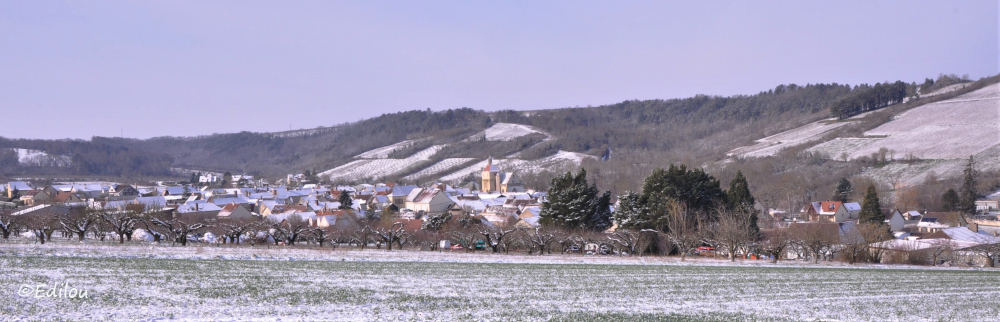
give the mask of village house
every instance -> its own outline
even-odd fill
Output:
[[[422,211],[429,214],[438,214],[447,211],[452,204],[452,200],[441,191],[442,190],[431,188],[419,188],[411,191],[410,195],[406,197],[405,208],[412,210],[416,212]]]
[[[235,203],[229,203],[224,206],[219,212],[217,216],[221,219],[228,219],[239,220],[252,218],[253,214],[243,205]]]
[[[803,212],[807,219],[812,222],[830,222],[841,223],[858,219],[861,207],[857,202],[845,203],[837,201],[823,201],[821,202],[813,202],[806,206]]]

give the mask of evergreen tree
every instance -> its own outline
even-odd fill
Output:
[[[941,210],[948,212],[957,211],[960,203],[960,198],[957,192],[953,189],[949,188],[942,196],[941,200],[942,204]]]
[[[223,178],[221,184],[224,187],[232,181],[232,176],[230,172],[228,171],[226,171],[223,176]]]
[[[730,187],[727,193],[727,199],[729,204],[729,208],[736,214],[749,216],[749,228],[750,236],[759,236],[758,213],[755,207],[756,202],[749,189],[748,183],[740,170],[737,175],[730,183]]]
[[[870,185],[864,198],[861,210],[859,216],[859,223],[867,223],[884,224],[885,217],[882,213],[878,196],[874,186]]]
[[[854,191],[851,182],[846,178],[842,178],[839,182],[835,190],[832,198],[834,201],[847,202]]]
[[[201,173],[199,172],[195,173],[192,173],[191,177],[189,181],[192,184],[197,184],[200,180]]]
[[[673,199],[685,204],[692,215],[700,213],[705,214],[711,214],[715,212],[717,206],[727,205],[725,192],[721,188],[718,180],[701,169],[688,170],[685,165],[676,166],[672,165],[667,169],[657,169],[645,180],[642,193],[639,201],[644,207],[644,215],[653,227],[663,225],[660,221],[666,220],[665,211],[662,206],[666,205],[668,200]]]
[[[348,192],[349,191],[344,190],[340,192],[338,199],[340,205],[337,209],[352,209],[353,207],[353,200]]]
[[[581,169],[575,176],[569,172],[552,179],[550,188],[547,195],[547,201],[543,203],[539,221],[541,225],[573,229],[577,228],[598,231],[604,230],[611,226],[611,215],[609,207],[610,201],[610,192],[606,192],[599,197],[596,185],[588,185],[585,169]]]
[[[974,161],[972,156],[970,156],[968,163],[964,172],[964,179],[962,187],[961,186],[960,202],[957,209],[964,215],[976,215],[976,207],[975,202],[978,197],[978,193],[976,189],[976,176],[977,174],[974,168]]]
[[[648,219],[642,216],[643,208],[639,201],[640,195],[628,190],[627,193],[618,197],[618,206],[613,215],[614,222],[618,224],[618,227],[625,229],[634,229],[646,227],[648,223]]]

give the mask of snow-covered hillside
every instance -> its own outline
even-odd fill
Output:
[[[397,150],[402,149],[408,147],[415,142],[412,140],[407,140],[398,143],[378,148],[360,154],[354,157],[360,159],[374,159],[387,158],[389,154]]]
[[[965,159],[972,155],[976,155],[1000,144],[1000,85],[993,85],[952,99],[928,104],[914,108],[898,116],[893,120],[865,133],[865,138],[843,138],[818,145],[811,150],[824,152],[835,158],[846,153],[850,159],[871,155],[883,147],[893,151],[894,158],[903,159],[910,155],[923,159]]]
[[[729,156],[746,157],[762,157],[771,156],[776,154],[783,149],[799,145],[816,140],[821,139],[823,135],[842,126],[849,124],[848,122],[839,122],[833,119],[826,119],[760,139],[754,145],[742,147],[733,150],[728,153]]]
[[[559,166],[568,165],[578,165],[585,158],[595,158],[592,156],[576,152],[559,151],[557,154],[537,160],[507,159],[495,159],[492,161],[504,171],[533,172],[537,172],[548,169],[551,170],[557,170]],[[487,165],[487,160],[483,160],[474,164],[446,175],[441,176],[440,180],[444,182],[455,182],[460,180],[471,174],[478,174]]]
[[[399,172],[411,167],[417,166],[426,161],[433,155],[442,149],[444,145],[436,145],[420,151],[411,156],[404,159],[390,159],[386,158],[376,159],[360,159],[327,171],[321,172],[320,175],[328,175],[331,180],[336,180],[341,179],[350,181],[381,177],[391,175]]]
[[[71,165],[71,160],[69,156],[50,155],[42,151],[27,149],[19,149],[13,149],[17,152],[19,163],[23,165],[36,166],[52,166],[67,167]]]
[[[507,141],[531,134],[536,133],[547,135],[547,133],[526,125],[506,123],[496,123],[487,129],[472,136],[469,140],[477,140],[482,138],[485,136],[486,141]]]
[[[834,160],[851,160],[872,155],[883,148],[888,149],[892,158],[899,159],[918,158],[921,162],[895,163],[868,171],[863,174],[881,181],[899,184],[913,184],[922,182],[931,172],[940,177],[952,177],[960,174],[969,156],[974,156],[979,169],[988,170],[1000,169],[1000,84],[995,84],[957,97],[916,107],[898,115],[894,119],[864,133],[864,137],[840,137],[811,146],[807,151],[824,154]],[[746,157],[760,157],[774,155],[782,149],[820,140],[832,131],[864,116],[859,115],[844,121],[825,120],[813,123],[758,140],[756,144],[735,149],[729,152],[729,156]],[[965,83],[952,85],[922,96],[926,97],[938,95],[961,89],[970,84]]]

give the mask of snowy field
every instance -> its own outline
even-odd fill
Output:
[[[871,266],[853,267],[837,263],[828,267],[793,261],[775,265],[757,261],[730,263],[723,260],[703,259],[679,263],[676,258],[587,257],[576,255],[525,256],[405,251],[228,248],[203,247],[0,244],[0,281],[8,293],[0,298],[0,320],[145,320],[264,321],[287,320],[362,321],[636,321],[684,320],[695,321],[832,321],[999,321],[1000,270],[934,269]],[[55,284],[89,292],[85,299],[20,296],[22,285]]]

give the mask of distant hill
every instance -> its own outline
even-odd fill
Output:
[[[915,83],[906,84],[907,102],[839,121],[830,119],[830,105],[872,87],[835,84],[782,85],[753,95],[719,96],[700,95],[683,99],[631,100],[609,105],[526,111],[507,110],[488,112],[466,108],[441,111],[417,110],[386,114],[373,118],[328,127],[271,133],[244,132],[190,137],[161,137],[144,140],[96,137],[91,140],[0,140],[0,148],[28,149],[70,158],[70,167],[23,166],[0,168],[0,174],[12,175],[37,172],[109,175],[170,175],[172,168],[219,172],[240,172],[274,179],[311,170],[337,182],[384,181],[423,183],[433,180],[461,182],[492,156],[504,169],[517,170],[528,184],[544,189],[552,173],[585,166],[599,186],[617,193],[638,188],[651,169],[677,163],[706,167],[725,181],[738,169],[754,175],[750,184],[767,190],[763,183],[781,176],[821,195],[827,181],[860,174],[866,166],[851,161],[877,144],[853,152],[849,151],[857,140],[897,140],[890,135],[882,139],[865,133],[892,120],[900,112],[937,100],[950,99],[973,90],[964,85],[981,87],[996,81],[996,77],[973,83],[955,79],[928,83],[923,99],[915,100],[919,86]],[[846,160],[838,160],[841,152],[851,152]]]

